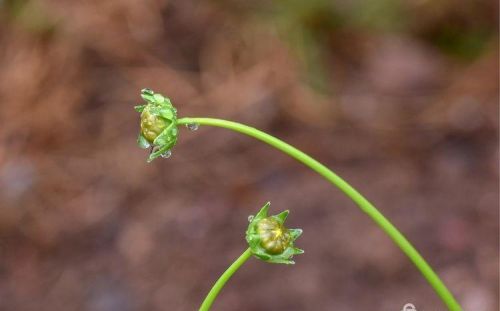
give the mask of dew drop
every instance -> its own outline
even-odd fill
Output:
[[[145,139],[142,143],[141,141],[141,145],[142,147],[140,148],[146,149],[150,148],[151,144],[147,141]]]
[[[248,217],[248,221],[251,222],[253,221],[254,217],[255,216],[251,215],[249,216]]]
[[[171,150],[168,150],[162,154],[161,155],[162,158],[167,158],[171,157],[172,153]]]
[[[194,131],[195,131],[199,128],[199,124],[197,123],[187,123],[186,126],[189,130]]]
[[[154,91],[153,90],[148,88],[145,88],[141,90],[141,94],[148,95],[154,95]]]

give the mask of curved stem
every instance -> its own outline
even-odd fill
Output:
[[[318,173],[342,191],[358,205],[360,209],[368,215],[397,245],[410,259],[423,275],[434,289],[437,294],[451,311],[461,311],[462,309],[451,293],[433,270],[420,254],[394,225],[372,204],[344,180],[322,164],[308,155],[294,147],[268,134],[249,126],[234,122],[225,120],[209,118],[182,118],[177,121],[178,125],[194,123],[205,125],[225,128],[253,137],[270,145],[301,162]]]
[[[226,283],[237,270],[251,257],[252,253],[249,247],[242,255],[236,259],[220,277],[216,282],[206,297],[199,309],[199,311],[208,311],[216,298]]]

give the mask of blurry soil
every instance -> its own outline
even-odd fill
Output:
[[[0,1],[0,311],[52,310],[132,311],[137,310],[195,310],[218,276],[245,248],[244,234],[249,216],[270,200],[273,212],[290,209],[289,226],[305,229],[297,244],[307,252],[296,258],[296,266],[277,266],[251,259],[229,282],[214,306],[214,310],[400,310],[406,302],[415,304],[418,310],[445,310],[442,304],[412,264],[376,226],[339,191],[301,165],[265,145],[227,130],[203,127],[195,132],[182,129],[172,157],[146,164],[147,152],[137,148],[138,116],[132,107],[140,102],[139,89],[149,87],[170,97],[182,116],[207,116],[225,118],[253,125],[287,141],[326,164],[364,193],[416,246],[454,292],[466,311],[498,310],[499,229],[498,224],[498,34],[490,36],[474,56],[462,58],[435,44],[436,33],[458,20],[467,30],[480,22],[495,30],[497,22],[495,1],[483,1],[472,11],[445,0],[438,9],[426,4],[412,11],[421,21],[402,31],[377,30],[344,24],[322,33],[325,62],[327,92],[314,89],[307,81],[307,68],[294,46],[274,28],[273,20],[259,16],[263,1],[247,4],[242,1],[90,1],[72,2],[48,1]]]

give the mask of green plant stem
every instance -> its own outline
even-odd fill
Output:
[[[200,307],[198,311],[208,311],[216,298],[226,283],[239,268],[251,257],[252,253],[250,248],[246,249],[227,269],[220,277],[213,286]]]
[[[395,243],[404,252],[420,271],[433,288],[437,294],[451,311],[461,311],[462,309],[451,293],[430,266],[419,253],[395,226],[372,204],[344,180],[322,164],[308,155],[294,147],[268,134],[249,126],[234,122],[225,120],[209,118],[184,118],[176,120],[178,125],[196,123],[200,125],[214,126],[228,129],[253,137],[270,145],[301,162],[318,173],[342,191],[358,205],[360,209],[368,215]]]

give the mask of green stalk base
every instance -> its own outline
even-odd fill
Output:
[[[212,305],[219,293],[227,282],[238,269],[251,257],[252,253],[249,247],[240,257],[236,259],[236,260],[220,277],[213,286],[200,307],[198,311],[208,311]]]

